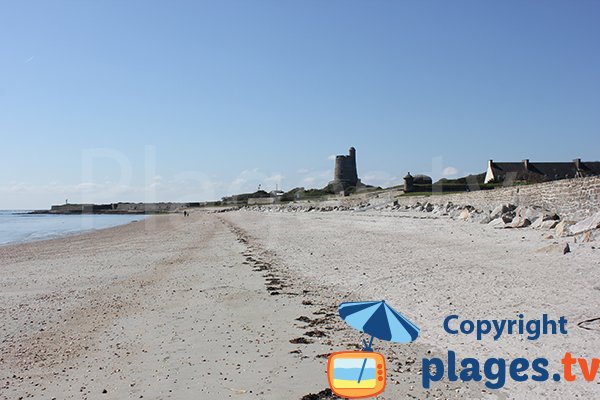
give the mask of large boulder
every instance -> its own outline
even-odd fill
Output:
[[[569,221],[563,220],[558,223],[555,228],[555,235],[560,237],[561,236],[566,236],[570,234],[570,230],[569,227],[575,223],[571,221]]]
[[[532,222],[532,227],[538,229],[554,229],[559,222],[561,218],[555,213],[549,213],[545,212],[541,217]]]
[[[547,245],[536,250],[534,250],[538,253],[553,254],[565,254],[565,245],[564,243],[554,242],[554,243]]]
[[[448,215],[452,218],[458,218],[460,214],[461,214],[463,210],[455,208],[448,211]]]
[[[446,210],[444,205],[436,205],[433,210],[432,213],[436,215],[447,215]]]
[[[500,205],[493,209],[490,215],[491,219],[493,220],[503,215],[504,214],[514,211],[517,207],[511,204],[502,204],[504,205]]]
[[[511,223],[511,227],[516,228],[522,228],[531,225],[531,221],[527,218],[522,216],[518,216],[513,219]]]
[[[533,228],[542,229],[554,229],[559,222],[558,220],[548,220],[538,219],[532,226]]]
[[[460,213],[458,217],[458,218],[466,221],[467,220],[470,218],[471,214],[468,209],[463,209]]]
[[[579,234],[596,229],[600,229],[600,212],[598,212],[593,215],[569,227],[569,233],[573,235]]]
[[[515,211],[517,217],[521,217],[521,219],[526,219],[532,222],[536,222],[538,220],[543,218],[545,214],[540,207],[529,207],[519,206]]]
[[[500,218],[505,222],[503,223],[511,223],[515,216],[515,213],[511,211],[511,212],[504,213]]]
[[[510,224],[505,223],[503,219],[501,217],[495,219],[490,222],[489,223],[488,225],[496,229],[498,229],[511,228]]]
[[[596,230],[592,230],[586,231],[574,237],[575,243],[587,243],[591,242],[596,241],[600,238],[600,229],[594,229]]]
[[[492,221],[492,220],[488,213],[484,212],[480,212],[480,213],[473,214],[472,217],[473,222],[477,222],[481,224],[487,224]]]
[[[542,219],[545,221],[548,220],[553,220],[557,221],[560,220],[560,216],[558,214],[554,213],[548,213],[544,214],[544,215]]]

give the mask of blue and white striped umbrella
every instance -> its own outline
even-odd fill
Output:
[[[369,302],[350,302],[342,303],[339,307],[339,314],[350,326],[380,340],[390,341],[402,343],[408,343],[414,341],[418,336],[420,329],[405,317],[389,306],[383,301],[371,301]]]

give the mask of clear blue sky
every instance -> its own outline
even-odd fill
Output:
[[[367,184],[388,185],[400,183],[405,172],[457,176],[484,171],[488,159],[547,161],[600,158],[600,1],[213,1],[2,1],[0,17],[0,208],[45,208],[54,203],[83,201],[208,200],[241,191],[254,191],[260,182],[265,189],[324,186],[331,178],[334,154],[344,154],[351,145],[357,148],[359,175]]]

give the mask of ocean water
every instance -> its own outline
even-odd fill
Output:
[[[74,234],[86,231],[111,227],[137,221],[143,220],[146,216],[142,215],[59,215],[37,214],[27,214],[28,210],[0,210],[0,245],[12,243],[25,242],[46,239]]]

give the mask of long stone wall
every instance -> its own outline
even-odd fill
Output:
[[[159,213],[176,212],[183,208],[195,206],[199,206],[199,203],[164,203],[120,203],[98,204],[73,204],[53,205],[49,211],[39,211],[35,213],[65,214],[108,214],[145,213]]]
[[[491,190],[481,190],[462,193],[441,195],[400,197],[396,200],[402,205],[410,205],[419,202],[429,202],[435,204],[450,202],[459,205],[470,205],[483,210],[490,210],[500,204],[510,204],[526,206],[537,206],[556,213],[564,219],[580,220],[587,217],[600,210],[600,177],[587,177],[549,182],[533,185],[498,188]]]

